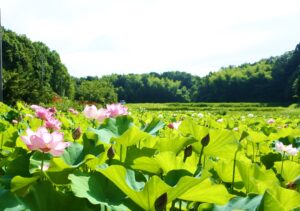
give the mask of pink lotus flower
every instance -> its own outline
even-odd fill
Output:
[[[96,118],[99,122],[103,122],[105,119],[109,117],[109,114],[106,109],[101,108],[97,111]]]
[[[129,108],[125,107],[119,103],[115,103],[117,104],[106,105],[107,111],[109,117],[116,117],[122,115],[127,115],[128,113],[127,109]]]
[[[35,113],[37,117],[41,119],[46,121],[51,118],[52,118],[52,117],[56,111],[56,108],[55,110],[51,109],[47,109],[43,107],[36,105],[32,105],[31,108],[35,110]]]
[[[97,115],[97,107],[94,105],[91,106],[87,105],[86,105],[83,111],[83,113],[85,116],[86,117],[89,119],[96,119]]]
[[[168,126],[169,128],[178,130],[179,127],[181,123],[181,121],[177,121],[179,122],[174,122],[169,124]]]
[[[43,108],[43,107],[36,105],[32,105],[30,106],[33,110],[37,110]]]
[[[107,118],[120,116],[121,115],[127,115],[128,113],[127,109],[129,108],[125,107],[119,103],[117,104],[106,105],[107,109],[101,108],[98,110],[97,111],[97,107],[93,105],[91,106],[86,105],[85,109],[84,109],[83,113],[87,118],[91,119],[95,119],[101,122],[105,119]]]
[[[273,118],[271,118],[268,120],[267,121],[268,124],[272,124],[276,122],[275,121]]]
[[[60,127],[62,123],[58,120],[54,118],[51,118],[47,120],[44,124],[44,125],[47,129],[54,130],[59,130],[62,128]]]
[[[69,108],[68,110],[69,112],[74,114],[75,115],[79,114],[78,113],[78,111],[73,108]]]
[[[297,154],[299,150],[296,148],[292,147],[292,144],[290,144],[287,146],[285,146],[282,142],[278,141],[275,142],[275,147],[276,151],[280,152],[281,154],[286,153],[288,155],[294,156],[297,155]]]
[[[29,150],[34,151],[32,150],[37,150],[45,153],[49,153],[53,155],[54,156],[59,156],[63,154],[65,148],[71,145],[70,144],[69,142],[63,142],[63,133],[58,132],[56,131],[50,134],[46,128],[45,127],[41,127],[35,132],[28,128],[26,131],[27,135],[28,136],[21,136],[22,141],[26,144]]]

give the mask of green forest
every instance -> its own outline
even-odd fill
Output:
[[[210,72],[205,78],[178,71],[170,71],[159,74],[153,72],[145,74],[126,74],[122,75],[112,74],[101,77],[89,76],[82,78],[77,78],[70,75],[66,67],[61,61],[59,54],[41,42],[33,42],[24,35],[20,35],[10,30],[3,28],[3,67],[4,101],[8,104],[13,104],[20,100],[30,103],[48,103],[58,98],[104,104],[124,100],[129,103],[146,102],[268,102],[287,103],[298,102],[300,94],[300,42],[294,49],[279,56],[262,59],[254,63],[245,63],[238,66],[222,67],[218,72]]]

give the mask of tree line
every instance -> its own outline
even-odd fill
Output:
[[[280,56],[263,59],[254,63],[247,63],[237,66],[222,67],[218,72],[211,72],[206,76],[201,78],[184,72],[176,71],[165,72],[160,74],[152,72],[145,74],[114,74],[98,77],[89,76],[80,78],[72,77],[68,72],[67,68],[63,65],[57,52],[49,49],[43,42],[33,42],[24,35],[19,35],[12,31],[3,28],[3,61],[4,99],[7,104],[14,104],[18,99],[31,103],[51,102],[57,96],[73,100],[93,102],[103,104],[123,100],[134,103],[143,102],[285,102],[283,103],[299,101],[300,91],[300,43],[296,46],[295,50],[287,52]]]

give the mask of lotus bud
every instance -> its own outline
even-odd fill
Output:
[[[109,159],[113,159],[115,155],[115,152],[112,145],[108,150],[107,152],[107,156]]]
[[[186,159],[192,155],[192,145],[187,146],[184,150],[184,163]]]
[[[204,147],[208,145],[210,140],[210,137],[208,133],[201,141],[202,146]]]
[[[294,182],[290,182],[285,186],[289,189],[291,189],[295,190],[296,188],[296,184]]]
[[[167,201],[168,201],[167,193],[165,193],[163,194],[156,199],[155,204],[155,210],[158,211],[162,211],[166,210]]]
[[[72,134],[73,139],[75,140],[79,139],[82,133],[82,131],[80,127],[79,127],[75,129]]]
[[[58,112],[57,111],[55,107],[51,107],[53,108],[48,108],[48,111],[54,114],[54,113]]]

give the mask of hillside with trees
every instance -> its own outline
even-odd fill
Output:
[[[176,71],[165,72],[160,74],[156,73],[140,74],[113,74],[100,77],[89,76],[81,78],[71,77],[66,67],[62,63],[59,55],[56,51],[50,50],[43,42],[33,42],[24,35],[19,35],[12,31],[3,28],[3,59],[4,99],[7,104],[14,104],[18,99],[30,103],[51,102],[53,98],[57,96],[71,100],[94,102],[102,104],[123,100],[134,103],[143,102],[270,102],[289,103],[298,101],[300,94],[300,43],[296,46],[295,50],[287,52],[280,56],[267,58],[254,63],[247,63],[237,66],[227,66],[202,78],[184,72]]]
[[[219,102],[226,101],[235,102],[239,101],[244,102],[291,102],[299,100],[300,59],[300,44],[298,44],[295,50],[286,53],[281,56],[264,59],[258,62],[251,64],[244,64],[236,67],[230,66],[226,68],[223,68],[219,71],[202,78],[198,87],[198,95],[195,101],[204,101]]]
[[[19,35],[9,30],[4,29],[3,40],[3,70],[4,98],[6,102],[10,104],[20,100],[26,101],[31,103],[46,102],[52,99],[53,96],[58,95],[73,98],[74,94],[75,94],[74,85],[68,72],[66,67],[62,64],[58,53],[49,49],[46,45],[40,42],[32,42],[24,35]]]

